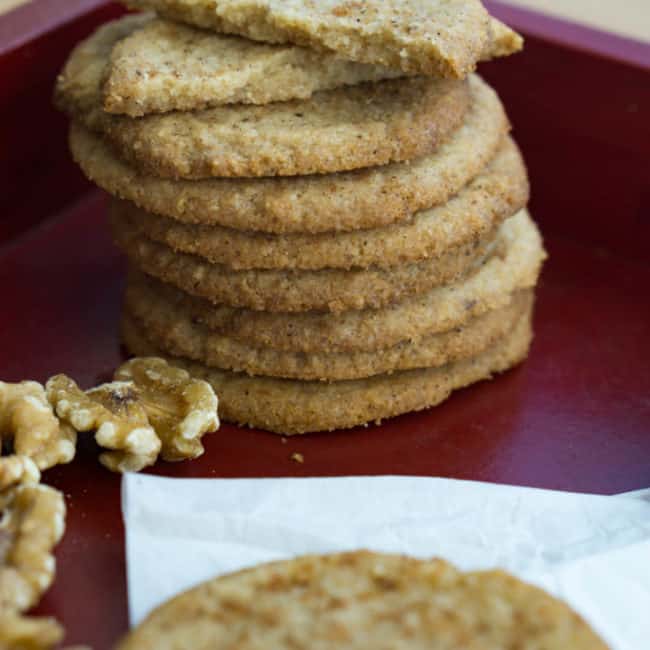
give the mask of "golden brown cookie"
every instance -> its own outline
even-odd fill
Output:
[[[145,212],[130,202],[115,200],[111,206],[112,219],[118,224],[125,220],[138,223],[147,237],[180,252],[196,255],[216,264],[221,264],[235,270],[270,269],[318,270],[328,268],[346,269],[375,267],[382,268],[417,262],[442,255],[449,250],[484,237],[502,222],[525,206],[528,199],[528,185],[525,166],[516,145],[508,138],[494,159],[484,171],[447,203],[416,214],[410,221],[386,227],[342,233],[272,235],[246,232],[215,226],[189,225]]]
[[[383,65],[407,71],[453,77],[463,77],[473,70],[479,60],[509,54],[521,49],[522,39],[503,24],[493,22],[479,0],[365,0],[359,3],[343,0],[197,0],[126,0],[129,5],[137,8],[152,9],[172,19],[225,33],[236,33],[251,39],[276,43],[290,42],[327,52],[333,51],[350,60]]]
[[[178,112],[134,118],[106,113],[102,106],[102,85],[104,70],[111,50],[118,38],[111,41],[109,25],[108,33],[100,31],[74,50],[57,81],[55,96],[57,105],[88,128],[104,134],[122,156],[147,173],[163,177],[182,178],[282,176],[342,171],[406,160],[432,153],[462,122],[471,100],[467,81],[417,77],[383,81],[316,93],[310,99],[276,103],[263,106],[231,105],[193,112]],[[121,39],[123,30],[119,24],[114,28]]]
[[[435,368],[408,370],[361,379],[328,383],[264,377],[251,377],[246,374],[220,370],[177,357],[167,357],[171,363],[181,366],[195,376],[208,381],[213,387],[220,400],[220,417],[227,421],[288,435],[348,428],[435,406],[449,397],[452,391],[490,377],[511,367],[526,357],[531,339],[531,313],[526,313],[512,331],[477,356]],[[126,315],[123,321],[123,341],[131,353],[161,356],[161,352],[147,337],[144,327]]]
[[[336,554],[307,556],[261,565],[212,579],[158,606],[119,646],[117,650],[203,650],[209,648],[272,648],[276,650],[338,649],[357,650],[397,648],[408,650],[607,650],[607,646],[567,604],[501,570],[462,572],[442,559],[423,560],[367,551],[359,551]]]
[[[234,103],[257,104],[308,98],[316,91],[404,76],[402,71],[348,61],[333,54],[290,45],[269,45],[234,36],[221,35],[166,20],[153,19],[116,44],[111,53],[103,87],[104,109],[109,112],[137,117],[152,113],[201,110],[215,106]],[[129,16],[121,21],[133,20]]]
[[[127,316],[141,325],[152,343],[167,354],[184,357],[212,367],[255,375],[310,380],[336,381],[362,378],[395,371],[438,366],[476,355],[507,334],[532,302],[532,290],[515,296],[507,307],[491,311],[459,327],[424,338],[416,343],[408,341],[389,348],[370,352],[310,353],[280,351],[269,348],[255,348],[214,332],[202,325],[194,322],[191,316],[168,302],[161,295],[143,294],[129,287],[126,294],[125,309]]]
[[[176,252],[164,245],[150,240],[142,231],[141,224],[129,219],[112,219],[114,241],[126,254],[134,265],[148,274],[177,287],[192,295],[205,298],[214,303],[256,310],[275,312],[299,312],[313,310],[336,312],[352,309],[377,308],[408,296],[424,292],[436,286],[452,282],[476,269],[488,256],[497,234],[498,227],[484,237],[454,248],[439,256],[419,262],[386,268],[372,267],[365,269],[324,269],[316,271],[272,270],[257,270],[235,271],[223,265],[213,264],[197,256]]]
[[[39,470],[45,470],[62,463],[69,463],[74,459],[76,452],[76,432],[59,421],[47,399],[45,389],[40,383],[32,381],[23,381],[19,383],[9,383],[0,381],[0,457],[3,450],[11,450],[17,457],[33,461]],[[2,485],[0,470],[0,490]]]
[[[430,154],[461,124],[470,100],[466,83],[417,77],[403,80],[386,81],[317,93],[309,99],[258,106],[225,106],[192,113],[172,113],[146,116],[138,119],[111,115],[98,111],[85,115],[71,114],[85,122],[87,126],[101,130],[122,156],[144,172],[166,178],[184,178],[286,176],[343,171],[406,160]]]
[[[70,145],[75,160],[90,179],[112,194],[135,203],[142,209],[187,223],[213,224],[241,230],[277,233],[310,233],[374,228],[405,220],[416,212],[444,203],[477,175],[493,157],[508,128],[507,118],[496,93],[476,75],[469,78],[472,101],[464,122],[434,154],[412,161],[329,175],[315,175],[286,178],[171,180],[144,174],[121,160],[102,139],[75,122],[70,129]]]
[[[129,275],[128,285],[134,300],[146,300],[149,295],[159,296],[173,310],[187,314],[192,320],[225,337],[253,348],[268,348],[290,352],[315,353],[367,352],[389,348],[406,341],[416,343],[437,333],[459,327],[491,310],[501,309],[510,304],[512,293],[535,286],[545,254],[538,231],[526,213],[521,213],[504,224],[494,252],[476,272],[454,284],[435,288],[429,292],[382,309],[340,312],[334,319],[329,313],[312,312],[294,313],[273,313],[231,308],[196,298],[134,270]]]

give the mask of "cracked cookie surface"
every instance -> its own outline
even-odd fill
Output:
[[[109,46],[97,36],[100,42],[95,43],[92,37],[74,50],[57,81],[55,100],[60,108],[92,130],[103,134],[121,156],[143,171],[160,177],[197,179],[217,176],[234,177],[287,176],[344,171],[415,158],[433,153],[462,122],[471,100],[467,81],[417,77],[382,81],[320,92],[307,99],[256,106],[242,105],[222,106],[194,112],[175,112],[138,118],[109,114],[103,110],[102,83],[107,60],[114,43]]]
[[[327,52],[333,51],[350,60],[379,64],[406,71],[446,77],[462,78],[474,69],[478,61],[508,55],[521,49],[522,38],[500,22],[491,18],[479,0],[368,0],[361,2],[336,0],[127,0],[131,6],[142,9],[153,9],[171,19],[220,32],[239,34],[254,40],[276,43],[292,42]]]
[[[201,110],[224,104],[261,104],[307,98],[317,91],[404,76],[402,71],[347,61],[331,53],[324,53],[291,45],[269,45],[234,36],[221,35],[166,20],[153,18],[114,45],[105,74],[103,88],[104,109],[109,112],[137,117],[152,113]],[[122,22],[134,19],[127,16]]]

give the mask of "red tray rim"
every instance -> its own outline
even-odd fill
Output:
[[[0,57],[21,47],[100,7],[109,4],[106,0],[33,0],[14,8],[0,16]]]
[[[507,24],[530,35],[539,37],[562,46],[585,51],[621,61],[636,66],[650,69],[650,41],[646,42],[571,21],[566,19],[525,8],[513,6],[497,0],[485,0],[484,4],[490,13]]]

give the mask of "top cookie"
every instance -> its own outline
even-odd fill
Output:
[[[151,113],[198,110],[230,103],[259,104],[307,98],[317,91],[365,82],[404,76],[403,71],[344,60],[332,53],[324,53],[292,45],[269,45],[233,36],[226,36],[161,19],[139,19],[129,16],[118,22],[114,29],[119,30],[119,24],[133,24],[134,32],[116,44],[110,55],[103,90],[105,111],[137,117]]]
[[[346,59],[385,66],[411,72],[457,78],[463,78],[474,69],[478,60],[511,53],[521,48],[521,39],[509,29],[507,37],[502,25],[495,25],[479,0],[366,0],[362,2],[347,0],[125,0],[132,7],[156,10],[159,14],[181,22],[185,22],[224,33],[238,34],[256,40],[277,43],[291,42],[318,50],[336,52]]]
[[[118,650],[234,648],[288,650],[339,648],[349,650],[397,648],[404,650],[451,650],[460,648],[488,650],[606,650],[606,646],[567,604],[499,570],[463,573],[441,559],[419,560],[401,556],[360,551],[333,555],[305,557],[262,565],[212,580],[190,590],[160,606],[118,646]]]
[[[158,177],[198,179],[218,176],[231,177],[286,176],[344,171],[416,158],[433,152],[462,122],[471,100],[467,81],[433,79],[424,77],[390,80],[315,93],[310,99],[255,106],[235,105],[194,112],[178,112],[134,118],[106,113],[102,106],[102,83],[105,66],[112,49],[127,30],[123,20],[101,29],[74,50],[57,82],[55,97],[59,106],[91,130],[103,133],[121,155],[141,170]]]

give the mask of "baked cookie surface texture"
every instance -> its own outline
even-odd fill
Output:
[[[521,49],[522,39],[506,26],[491,18],[479,0],[367,0],[360,2],[345,0],[128,0],[131,6],[143,9],[152,9],[169,18],[222,33],[235,33],[254,40],[276,43],[296,43],[321,51],[336,52],[346,59],[383,65],[404,71],[448,77],[463,78],[474,69],[478,61],[507,55]]]
[[[499,570],[463,573],[442,559],[420,560],[401,556],[359,551],[326,556],[308,556],[259,566],[208,581],[160,606],[118,646],[118,650],[232,648],[317,649],[344,648],[352,650],[402,648],[410,650],[454,650],[473,648],[491,650],[606,650],[606,646],[571,607],[541,590]]]

